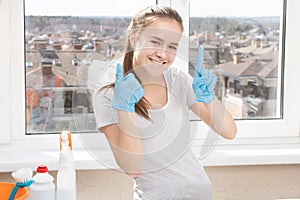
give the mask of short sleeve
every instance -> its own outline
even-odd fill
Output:
[[[183,73],[185,74],[183,75],[186,83],[185,87],[187,88],[185,88],[186,94],[186,98],[187,102],[186,103],[188,107],[197,102],[195,96],[194,92],[192,87],[193,79],[191,75],[187,73]]]
[[[191,75],[185,72],[178,68],[174,67],[172,67],[171,69],[166,72],[169,72],[166,77],[170,78],[169,79],[169,85],[173,91],[176,91],[176,94],[180,94],[184,99],[182,99],[184,104],[188,107],[197,102],[196,101],[196,100],[194,92],[192,87],[193,79]]]
[[[105,126],[118,123],[118,117],[117,112],[116,110],[112,108],[113,90],[112,88],[104,88],[106,89],[99,90],[94,93],[93,98],[93,107],[96,123],[98,129]]]

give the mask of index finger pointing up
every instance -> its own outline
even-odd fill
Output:
[[[121,64],[118,63],[116,67],[116,82],[117,82],[123,78],[123,69],[121,65]]]
[[[201,72],[203,68],[203,62],[204,50],[204,46],[205,45],[201,44],[198,49],[196,60],[196,65],[195,67],[198,72]]]

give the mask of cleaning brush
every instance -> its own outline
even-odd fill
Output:
[[[22,168],[12,173],[12,176],[16,182],[16,184],[12,190],[8,200],[13,200],[17,192],[20,187],[27,187],[31,185],[34,181],[32,179],[33,172],[32,169],[28,168]]]

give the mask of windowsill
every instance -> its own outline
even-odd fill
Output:
[[[289,138],[247,139],[237,139],[230,141],[224,140],[220,140],[217,146],[205,156],[202,156],[202,161],[205,166],[223,166],[246,165],[263,165],[286,164],[300,164],[300,137],[287,137]],[[16,141],[8,144],[0,144],[0,172],[10,172],[20,168],[28,167],[35,169],[40,164],[46,164],[50,170],[57,170],[59,154],[59,146],[57,142],[53,140],[49,140],[49,138],[58,137],[58,135],[51,135],[46,137],[43,135],[44,140],[48,140],[47,149],[41,143],[41,137],[37,136],[26,136],[25,143]],[[104,136],[98,133],[99,137],[96,142],[100,148],[92,150],[92,153],[81,145],[76,135],[74,135],[73,146],[74,146],[73,153],[75,164],[77,170],[107,169],[116,168],[117,166]],[[200,141],[195,141],[192,148],[196,155],[199,156],[201,149]],[[99,155],[101,159],[95,159],[95,155]]]
[[[255,139],[246,139],[235,141],[228,141],[220,145],[216,146],[212,152],[207,156],[203,160],[204,166],[225,166],[248,165],[265,165],[288,164],[300,164],[300,137],[290,137],[288,138],[275,138],[261,139],[263,138]],[[197,151],[200,152],[200,150]]]

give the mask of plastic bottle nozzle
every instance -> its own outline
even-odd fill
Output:
[[[39,173],[44,173],[48,172],[48,169],[46,165],[40,165],[38,166],[36,171]]]
[[[68,145],[70,148],[71,151],[72,149],[72,144],[71,133],[68,131],[62,131],[60,135],[60,150],[62,150],[62,142],[64,142],[68,141]]]

